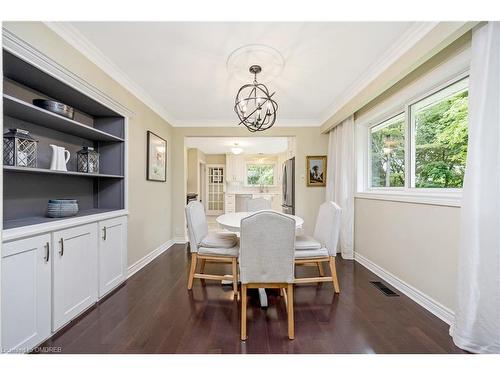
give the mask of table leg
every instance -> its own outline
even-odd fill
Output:
[[[259,288],[258,290],[259,294],[259,298],[261,307],[268,307],[268,303],[267,296],[266,292],[264,288]]]

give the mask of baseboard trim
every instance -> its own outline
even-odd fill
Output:
[[[174,245],[176,243],[172,238],[148,254],[131,265],[127,269],[127,279],[129,278],[140,270],[156,258]]]
[[[173,241],[174,241],[175,244],[185,244],[189,241],[188,240],[186,237],[178,236],[180,237],[175,237]]]
[[[453,322],[454,312],[449,309],[414,287],[408,284],[394,275],[373,262],[355,251],[353,259],[396,288],[411,299],[449,325]]]

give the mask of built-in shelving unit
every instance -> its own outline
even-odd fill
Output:
[[[61,220],[46,217],[46,210],[48,199],[66,198],[78,200],[80,211],[78,217],[125,209],[125,150],[126,146],[124,117],[77,90],[7,51],[3,50],[3,120],[4,133],[10,128],[21,128],[29,131],[31,136],[38,141],[37,168],[29,168],[3,165],[4,190],[3,197],[3,226],[5,230]],[[76,166],[76,154],[83,146],[93,147],[100,155],[100,173],[93,174],[78,172]],[[74,119],[68,119],[33,105],[32,101],[37,98],[50,99],[70,105],[75,109]],[[70,152],[70,159],[67,165],[68,171],[58,171],[50,170],[51,144],[62,146]]]
[[[11,96],[3,94],[4,104],[4,115],[19,119],[28,122],[34,123],[52,129],[91,140],[100,141],[123,141],[123,139],[95,128],[61,116],[53,113]]]
[[[3,168],[5,172],[28,173],[32,173],[53,174],[67,176],[78,176],[92,178],[114,178],[121,179],[125,177],[122,175],[117,175],[97,173],[88,173],[69,171],[64,171],[36,168],[17,167],[9,166],[4,166]]]

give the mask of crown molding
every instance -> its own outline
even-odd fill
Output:
[[[132,94],[166,121],[172,126],[176,123],[175,118],[159,103],[148,94],[147,91],[135,82],[113,62],[109,59],[92,43],[80,32],[68,22],[43,22],[48,27],[86,57],[107,74],[111,77]]]
[[[83,93],[118,113],[126,117],[134,117],[134,112],[116,101],[105,93],[88,82],[67,69],[7,29],[2,27],[2,43],[4,49],[50,75],[60,80],[66,84]]]
[[[238,123],[236,119],[233,121],[225,119],[226,120],[188,120],[176,121],[175,127],[189,128],[196,127],[214,127],[218,128],[225,127],[229,127],[233,128],[237,126]],[[320,127],[322,123],[319,123],[317,119],[278,119],[273,127]]]
[[[324,112],[320,119],[323,132],[327,132],[353,113],[386,90],[443,48],[474,27],[477,22],[417,22],[408,29],[379,59],[375,60],[365,72],[339,96],[328,110]]]

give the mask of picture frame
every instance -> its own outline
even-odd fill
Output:
[[[149,181],[166,182],[167,172],[167,141],[154,133],[150,131],[147,131],[147,175],[146,177]]]
[[[320,156],[306,156],[306,163],[307,187],[325,187],[327,179],[327,155],[322,155]]]

